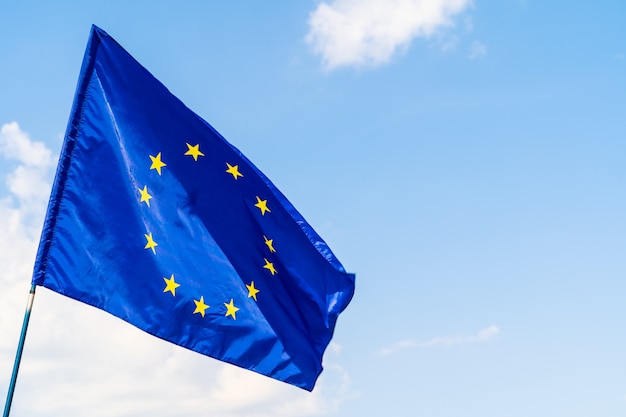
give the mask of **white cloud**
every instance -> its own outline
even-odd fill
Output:
[[[53,163],[51,150],[46,147],[42,142],[35,142],[31,141],[27,133],[23,132],[20,128],[17,122],[12,122],[3,125],[0,129],[0,153],[9,158],[16,160],[26,166],[31,166],[47,168]]]
[[[31,271],[34,254],[38,240],[38,232],[43,221],[43,211],[48,198],[50,187],[49,177],[51,173],[52,160],[51,152],[43,143],[31,141],[27,134],[21,131],[17,122],[5,124],[0,128],[0,156],[4,161],[1,166],[16,165],[14,170],[8,174],[4,180],[11,194],[7,196],[0,196],[0,263],[3,267],[2,278],[12,284],[25,277],[27,281]],[[6,317],[3,313],[0,317],[0,325]]]
[[[374,66],[388,62],[397,51],[408,47],[413,39],[432,35],[442,28],[453,25],[453,17],[463,11],[471,4],[471,0],[334,0],[330,3],[322,2],[311,14],[308,21],[310,29],[306,39],[317,54],[321,55],[325,68],[329,70],[344,66]]]
[[[36,200],[42,202],[49,195],[50,189],[50,185],[46,178],[42,176],[43,171],[41,167],[31,167],[20,165],[7,177],[7,184],[10,191],[22,201],[31,201]]]
[[[70,417],[88,415],[96,417],[114,415],[124,417],[150,415],[154,417],[210,415],[256,417],[274,416],[283,417],[315,416],[334,411],[350,396],[350,379],[340,365],[334,362],[339,356],[341,348],[333,344],[325,358],[325,370],[312,393],[203,356],[155,338],[106,313],[39,287],[35,300],[11,414],[28,417],[44,414]],[[15,166],[2,180],[8,184],[8,195],[0,197],[0,262],[2,266],[0,300],[0,393],[6,394],[23,318],[36,251],[53,173],[52,153],[42,142],[32,141],[16,122],[0,127],[0,166]]]
[[[28,134],[22,131],[16,121],[0,126],[0,154],[7,161],[17,165],[15,169],[7,175],[5,183],[12,194],[12,198],[17,198],[15,207],[22,209],[14,215],[26,215],[41,214],[47,202],[50,191],[50,181],[51,169],[54,163],[51,150],[46,147],[44,143],[31,140]]]
[[[500,333],[500,329],[497,325],[492,325],[472,335],[462,335],[438,337],[426,341],[420,342],[414,339],[403,340],[380,350],[378,354],[385,356],[393,354],[406,349],[415,348],[421,348],[437,346],[449,347],[455,345],[477,343],[485,341]]]

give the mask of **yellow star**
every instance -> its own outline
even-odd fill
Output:
[[[157,174],[161,175],[161,168],[166,166],[166,164],[165,163],[161,161],[161,152],[160,152],[155,156],[157,157],[152,157],[154,156],[150,155],[149,156],[152,162],[150,169],[154,169],[159,173]]]
[[[150,234],[144,234],[145,237],[147,241],[147,243],[144,249],[152,249],[153,253],[156,254],[155,247],[159,245],[153,240],[152,233],[148,233]]]
[[[275,253],[276,251],[273,246],[273,239],[269,239],[265,236],[263,236],[265,243],[268,247],[270,251],[270,252]]]
[[[240,173],[238,169],[238,165],[231,166],[229,163],[226,163],[226,164],[228,168],[226,171],[228,173],[232,174],[235,180],[237,180],[238,177],[243,177],[243,174]]]
[[[240,309],[236,307],[235,307],[233,303],[233,298],[232,300],[231,298],[230,303],[224,303],[225,307],[226,305],[227,311],[225,317],[232,316],[235,321],[236,319],[236,312]]]
[[[257,198],[257,203],[253,206],[257,207],[261,210],[261,214],[264,215],[266,211],[267,212],[271,212],[271,211],[267,206],[267,200],[261,200],[257,195],[256,200]]]
[[[200,313],[203,318],[205,315],[205,310],[209,308],[210,308],[210,306],[205,304],[204,301],[203,296],[201,296],[200,300],[193,300],[196,306],[196,307],[193,313],[194,314]]]
[[[260,291],[254,287],[254,281],[252,281],[250,285],[245,284],[247,288],[249,293],[248,294],[248,298],[254,298],[255,301],[257,301],[257,296],[256,296]]]
[[[276,274],[276,270],[274,267],[273,263],[269,262],[268,260],[264,258],[265,262],[265,264],[263,267],[263,268],[267,269],[272,273],[270,274],[274,275]]]
[[[174,279],[174,274],[172,274],[170,279],[164,278],[163,278],[166,283],[166,287],[163,291],[164,293],[169,291],[169,293],[170,291],[174,297],[176,288],[180,287],[180,284],[176,283]]]
[[[150,206],[150,202],[149,200],[153,197],[148,193],[147,186],[143,186],[145,187],[143,189],[139,189],[137,190],[141,193],[141,197],[140,202],[145,202],[149,208]]]
[[[199,156],[205,156],[199,149],[199,143],[194,146],[193,146],[188,143],[186,143],[188,150],[184,155],[193,156],[194,160],[197,161]]]

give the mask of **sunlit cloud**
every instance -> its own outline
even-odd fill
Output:
[[[325,69],[330,70],[345,66],[376,66],[388,62],[398,51],[406,49],[415,38],[425,38],[437,33],[440,29],[454,25],[454,17],[462,12],[471,4],[471,0],[334,0],[329,2],[322,2],[309,16],[309,31],[305,39],[317,54],[321,56]]]
[[[6,158],[18,161],[26,166],[48,167],[53,163],[51,150],[46,147],[44,143],[31,140],[28,134],[21,130],[17,122],[3,124],[0,130],[0,154]]]
[[[436,337],[422,342],[413,339],[409,339],[397,342],[380,350],[378,354],[385,356],[393,354],[408,349],[417,348],[438,347],[436,346],[449,347],[456,345],[478,343],[483,342],[491,338],[500,333],[500,329],[497,325],[492,325],[472,335],[463,335]]]

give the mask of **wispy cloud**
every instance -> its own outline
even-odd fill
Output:
[[[417,348],[435,347],[437,346],[448,347],[456,345],[477,343],[485,341],[500,333],[500,328],[494,324],[476,333],[471,335],[463,335],[436,337],[425,341],[420,342],[415,339],[409,339],[398,342],[388,346],[380,350],[378,354],[385,356],[393,354],[406,349]]]
[[[481,42],[477,41],[473,41],[470,46],[469,57],[471,59],[475,59],[480,58],[486,55],[487,55],[487,49],[486,45]]]
[[[316,53],[321,55],[325,69],[331,70],[343,66],[374,66],[387,63],[398,50],[408,47],[414,38],[429,37],[442,28],[452,26],[454,17],[463,11],[471,4],[471,0],[334,0],[328,3],[323,1],[309,16],[309,30],[306,39]]]

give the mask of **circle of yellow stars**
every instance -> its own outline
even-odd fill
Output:
[[[163,169],[168,165],[163,161],[162,153],[159,152],[155,155],[149,155],[151,163],[149,170],[155,170],[159,177],[163,175]],[[176,290],[182,285],[176,279],[173,273],[169,278],[163,277],[165,285],[163,293],[170,293],[172,297],[176,297]],[[200,144],[193,145],[186,143],[187,149],[184,153],[185,156],[191,156],[195,162],[206,155],[200,149]],[[154,198],[150,193],[146,184],[141,188],[137,188],[139,195],[139,203],[145,203],[148,208],[150,208],[150,200]],[[206,311],[210,306],[206,304],[203,295],[198,300],[193,299],[195,307],[193,314],[199,314],[205,318]],[[253,206],[259,209],[261,216],[271,213],[267,200],[256,195],[256,202]],[[158,244],[153,236],[152,231],[144,234],[146,241],[144,249],[149,249],[156,256]],[[230,174],[235,181],[245,176],[239,170],[239,166],[226,162],[226,173]],[[234,305],[234,299],[231,298],[229,303],[223,303],[226,309],[225,317],[231,317],[236,321],[236,313],[241,309]],[[248,298],[252,298],[256,302],[260,290],[254,286],[256,282],[252,281],[248,284],[245,284],[248,294]],[[273,276],[278,273],[273,263],[264,257],[264,264],[260,266]],[[273,239],[263,235],[264,244],[266,245],[270,253],[276,253]]]

